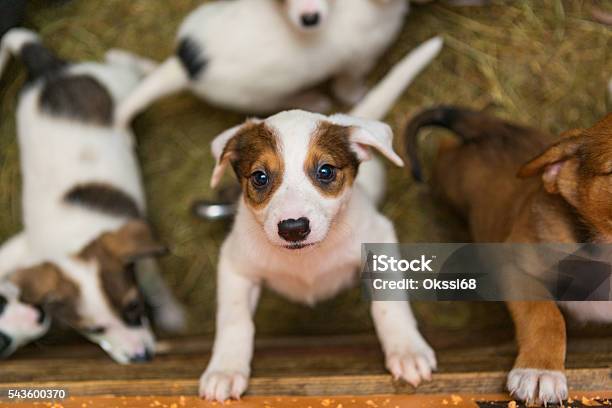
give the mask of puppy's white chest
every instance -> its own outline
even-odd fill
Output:
[[[313,305],[319,301],[327,299],[335,295],[341,290],[353,285],[358,278],[358,267],[356,262],[334,263],[327,265],[314,265],[310,262],[305,262],[300,264],[290,265],[284,270],[267,271],[261,277],[266,286],[279,293],[296,302],[304,303],[309,305]]]

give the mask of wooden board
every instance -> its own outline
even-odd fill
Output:
[[[393,381],[384,368],[382,352],[374,336],[348,336],[344,337],[266,339],[258,340],[253,364],[253,377],[249,389],[250,395],[336,395],[411,394],[417,393],[433,394],[458,392],[471,393],[504,393],[505,376],[512,365],[516,350],[512,344],[440,350],[438,354],[439,369],[431,382],[423,384],[416,390],[408,384]],[[1,364],[0,391],[12,388],[42,387],[47,388],[65,388],[74,396],[109,394],[123,396],[149,395],[162,396],[196,395],[198,379],[208,360],[211,341],[205,338],[189,338],[161,342],[159,354],[153,362],[143,365],[117,365],[95,346],[84,344],[50,347],[41,350],[27,349]],[[612,389],[612,338],[595,338],[591,339],[571,339],[568,345],[567,372],[570,388],[583,391]]]
[[[194,397],[89,397],[71,398],[52,404],[40,402],[35,406],[57,408],[118,408],[122,407],[139,408],[205,408],[227,406],[235,408],[398,408],[402,407],[419,408],[437,408],[441,407],[456,408],[506,408],[514,406],[518,408],[525,408],[522,404],[513,405],[506,395],[500,394],[485,395],[455,394],[448,395],[413,395],[409,396],[381,395],[364,397],[354,396],[324,397],[292,397],[282,396],[260,397],[248,397],[238,402],[231,402],[223,404],[206,402]],[[569,402],[564,403],[564,408],[579,408],[595,406],[605,407],[611,404],[612,393],[607,392],[599,393],[584,393],[573,395]],[[32,407],[33,403],[29,402],[21,403],[8,403],[0,405],[15,408]],[[552,408],[558,405],[547,405]]]

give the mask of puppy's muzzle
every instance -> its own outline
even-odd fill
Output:
[[[153,358],[153,352],[147,348],[141,353],[136,354],[130,357],[130,362],[133,363],[143,363],[151,361]]]
[[[298,242],[303,241],[307,238],[311,231],[309,224],[309,218],[302,217],[298,219],[288,219],[281,221],[278,225],[278,233],[280,237],[289,242]]]
[[[310,28],[315,27],[319,24],[321,19],[319,13],[316,12],[314,13],[301,14],[301,22],[304,27]]]

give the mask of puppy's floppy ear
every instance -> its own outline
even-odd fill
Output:
[[[250,119],[242,124],[233,127],[216,136],[211,145],[211,150],[215,160],[215,167],[211,179],[211,187],[214,188],[218,185],[228,165],[233,157],[236,153],[234,149],[232,149],[230,141],[246,127],[255,124],[261,123],[261,119]]]
[[[357,118],[349,115],[341,114],[337,114],[329,117],[329,121],[335,124],[343,126],[347,126],[351,128],[350,142],[360,161],[364,161],[371,158],[370,148],[374,148],[396,165],[401,167],[405,166],[402,160],[393,149],[393,133],[390,127],[386,124],[379,121]]]
[[[568,180],[564,180],[567,176],[562,179],[562,171],[567,162],[573,159],[585,140],[580,131],[571,131],[565,133],[560,141],[554,144],[538,156],[533,159],[522,166],[518,173],[518,177],[525,178],[541,174],[545,189],[550,193],[559,193],[563,184],[567,185]]]
[[[103,245],[106,250],[126,263],[136,261],[143,258],[163,255],[168,252],[167,248],[157,241],[149,225],[144,220],[133,220],[128,222],[117,231],[109,232],[104,234],[96,240]]]
[[[25,303],[35,305],[48,304],[60,301],[75,294],[78,290],[73,283],[65,278],[60,270],[56,265],[49,262],[45,262],[31,267],[18,270],[11,275],[10,279],[20,290],[20,299]]]

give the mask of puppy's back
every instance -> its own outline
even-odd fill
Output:
[[[428,182],[436,193],[467,218],[475,240],[496,240],[503,239],[513,215],[520,207],[520,201],[539,188],[539,180],[521,180],[516,176],[519,169],[524,163],[542,151],[546,145],[553,140],[552,136],[532,129],[516,125],[480,112],[454,107],[438,107],[424,111],[414,117],[408,124],[405,131],[405,152],[410,163],[413,176],[417,181],[422,181],[423,177],[419,156],[419,132],[422,127],[436,126],[452,131],[454,136],[441,139],[431,167],[431,174]]]

